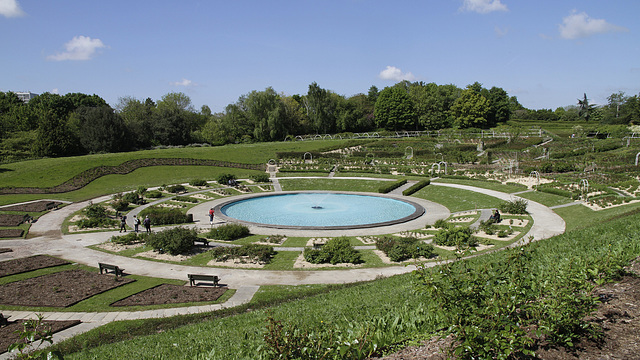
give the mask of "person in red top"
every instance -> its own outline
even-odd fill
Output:
[[[214,208],[210,208],[209,213],[209,218],[211,226],[213,223],[214,215],[215,211],[214,213]]]

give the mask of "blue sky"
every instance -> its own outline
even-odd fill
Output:
[[[586,92],[591,101],[601,105],[611,93],[622,91],[632,96],[640,92],[640,0],[535,0],[430,0],[414,1],[332,0],[180,1],[158,0],[98,1],[76,0],[0,0],[0,91],[19,91],[98,94],[114,107],[121,96],[158,99],[170,92],[185,92],[198,110],[204,104],[217,113],[244,94],[270,86],[287,95],[306,94],[310,82],[345,96],[367,92],[371,84],[381,89],[402,80],[432,82],[462,87],[477,81],[488,87],[497,86],[516,96],[524,106],[534,109],[573,105]]]

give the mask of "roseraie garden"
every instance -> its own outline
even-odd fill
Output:
[[[318,113],[299,114],[298,130],[278,128],[265,137],[259,129],[270,124],[243,106],[231,110],[220,119],[183,109],[173,120],[190,124],[189,135],[175,143],[160,137],[141,140],[128,149],[117,143],[118,135],[75,134],[72,127],[117,119],[128,126],[140,125],[131,108],[150,106],[159,120],[165,108],[131,100],[115,113],[101,105],[80,107],[56,119],[69,129],[65,136],[42,124],[5,135],[0,173],[0,270],[1,352],[10,348],[25,358],[29,349],[70,359],[143,357],[218,359],[516,359],[577,359],[609,354],[628,359],[637,353],[640,237],[640,136],[628,122],[607,123],[609,108],[570,108],[563,115],[510,107],[495,89],[458,89],[460,98],[485,95],[508,108],[490,107],[478,117],[464,109],[465,100],[457,100],[438,123],[421,121],[419,110],[400,120],[385,112],[398,105],[396,90],[409,83],[369,94],[369,112],[376,122],[339,127]],[[243,115],[255,127],[234,132],[224,124]],[[41,110],[65,98],[50,94],[28,106]],[[262,97],[287,105],[268,89],[250,94],[238,102]],[[629,117],[637,116],[637,98],[629,97]],[[96,149],[100,137],[116,148]],[[37,138],[33,150],[25,150],[30,137]],[[160,101],[168,103],[183,95],[173,94]],[[313,83],[307,96],[317,96]]]

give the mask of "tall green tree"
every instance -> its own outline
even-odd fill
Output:
[[[412,100],[404,87],[393,86],[387,87],[381,91],[375,105],[375,120],[377,127],[395,131],[404,130],[414,130],[416,125],[416,117]]]
[[[328,90],[322,88],[314,81],[309,87],[306,97],[306,104],[307,116],[310,122],[312,129],[315,133],[330,133],[334,131],[336,122],[336,104],[335,99]]]
[[[584,93],[583,99],[578,99],[578,103],[579,113],[580,117],[584,119],[585,121],[589,121],[593,112],[595,108],[595,105],[589,103],[589,99],[587,97],[586,93]]]
[[[89,153],[112,152],[118,152],[133,149],[131,135],[128,130],[123,119],[108,106],[102,106],[100,107],[82,107],[76,110],[74,116],[77,122],[77,136],[84,150]]]
[[[460,98],[456,99],[450,110],[453,117],[454,127],[461,128],[468,128],[472,127],[479,128],[485,128],[487,125],[487,121],[486,117],[489,110],[488,100],[483,96],[477,93],[471,85],[462,91]]]

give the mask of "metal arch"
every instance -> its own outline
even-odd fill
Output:
[[[381,137],[379,133],[378,132],[374,132],[371,137],[373,137],[377,138]]]
[[[444,172],[446,176],[447,172],[447,162],[443,161],[442,161],[437,164],[439,165],[444,164],[445,169]]]
[[[413,156],[413,148],[411,146],[407,146],[405,149],[405,156],[407,159],[411,159]],[[407,153],[407,149],[410,149],[411,151],[411,152],[408,156]]]
[[[365,156],[365,163],[368,163],[369,156],[371,155],[371,163],[373,166],[374,158],[375,160],[375,155],[372,153],[367,153]]]
[[[579,187],[584,201],[588,201],[589,185],[589,183],[587,179],[582,179],[581,178]]]
[[[299,139],[299,141],[304,141],[304,138],[301,136],[299,135],[294,138],[297,140]]]
[[[303,159],[304,161],[308,160],[306,158],[307,154],[309,154],[311,163],[313,161],[313,157],[311,153],[310,152],[306,152],[305,154],[304,152]]]
[[[635,166],[638,166],[639,158],[640,156],[640,152],[636,154],[635,162]]]
[[[433,176],[433,169],[436,165],[438,168],[437,173],[439,174],[441,170],[440,164],[438,163],[433,163],[430,170],[430,171]]]
[[[445,161],[444,160],[444,155],[443,154],[439,152],[439,153],[434,154],[437,155],[441,155],[441,162]]]
[[[277,161],[275,159],[271,159],[266,163],[269,165],[277,165]]]
[[[331,139],[333,139],[332,135],[328,134],[324,134],[322,139],[325,140],[328,138]]]
[[[529,179],[531,179],[534,175],[536,178],[536,187],[539,186],[540,182],[540,176],[539,172],[534,170],[535,171],[531,171],[529,175]]]
[[[322,139],[322,135],[316,134],[313,138],[313,140],[315,140],[319,138],[320,139]]]

